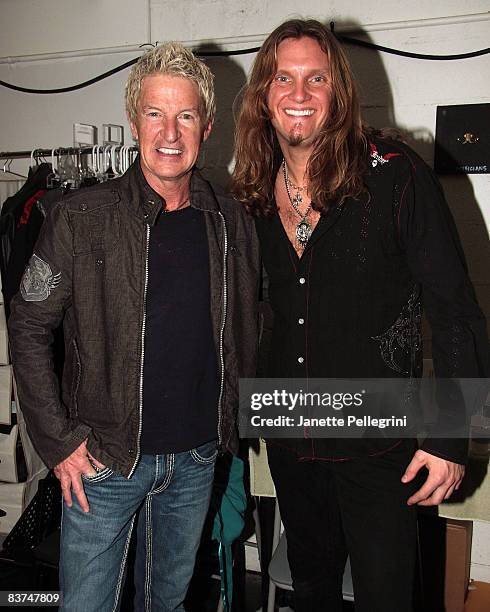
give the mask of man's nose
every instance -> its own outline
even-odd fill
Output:
[[[298,79],[294,84],[293,89],[290,96],[294,101],[299,103],[305,101],[309,96],[306,83],[302,79]]]
[[[176,142],[180,137],[180,132],[178,122],[176,118],[168,118],[168,117],[163,120],[163,124],[162,129],[163,135],[166,141],[170,143]]]

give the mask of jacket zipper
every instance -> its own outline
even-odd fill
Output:
[[[227,312],[227,264],[228,238],[226,224],[223,214],[218,212],[222,222],[224,239],[223,256],[223,311],[219,341],[219,347],[221,371],[221,380],[219,397],[218,402],[218,447],[221,447],[222,439],[221,433],[222,415],[222,404],[224,388],[224,368],[225,370],[223,345],[224,339],[224,334]]]
[[[134,472],[140,457],[140,442],[142,429],[143,411],[143,377],[144,363],[145,341],[146,319],[146,305],[148,282],[149,244],[150,238],[150,226],[148,223],[146,234],[145,274],[143,304],[143,315],[141,335],[141,349],[140,372],[139,401],[139,419],[136,457],[128,478],[131,478]]]

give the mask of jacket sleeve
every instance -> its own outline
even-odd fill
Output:
[[[62,404],[59,382],[54,370],[52,346],[54,330],[60,325],[67,310],[71,307],[72,285],[72,236],[62,203],[58,203],[52,207],[42,228],[32,256],[22,278],[19,291],[12,301],[12,307],[8,325],[10,346],[20,405],[30,436],[37,451],[48,467],[54,467],[72,453],[88,435],[90,428],[69,414],[67,408]]]
[[[466,262],[453,219],[446,202],[441,186],[428,166],[410,151],[407,157],[407,172],[400,184],[401,189],[400,208],[398,212],[399,235],[407,257],[408,264],[416,281],[421,284],[424,310],[432,330],[432,354],[436,378],[444,379],[467,378],[485,378],[489,376],[490,360],[485,317],[478,305],[473,287],[468,277]],[[437,382],[437,394],[439,414],[435,427],[437,434],[426,439],[420,448],[434,455],[460,463],[465,463],[467,458],[469,431],[468,414],[465,408],[462,394],[455,383]],[[458,438],[456,432],[466,431],[466,438]]]
[[[239,289],[241,295],[240,306],[240,317],[235,323],[236,343],[239,348],[238,371],[239,378],[248,378],[255,377],[257,372],[258,345],[259,339],[259,319],[258,300],[260,273],[260,262],[258,238],[253,220],[247,216],[246,221],[246,227],[248,234],[246,256],[241,258],[242,277]],[[247,274],[243,274],[243,269],[246,264]]]

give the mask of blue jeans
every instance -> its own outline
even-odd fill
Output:
[[[87,514],[82,511],[75,497],[71,509],[63,503],[63,510],[60,555],[60,588],[63,593],[63,610],[67,612],[111,612],[119,607],[128,549],[136,514],[139,510],[135,572],[135,611],[171,612],[184,610],[183,603],[194,568],[195,558],[210,500],[216,455],[216,442],[208,442],[193,450],[167,455],[143,455],[132,477],[127,479],[107,468],[90,478],[82,477],[90,509]]]

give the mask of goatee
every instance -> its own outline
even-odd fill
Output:
[[[299,145],[303,142],[304,138],[304,136],[300,133],[294,133],[290,135],[288,142],[289,145],[294,147]]]
[[[302,130],[303,125],[299,124],[295,124],[292,128],[289,134],[288,142],[289,146],[293,146],[294,147],[299,145],[304,141],[304,136]]]

